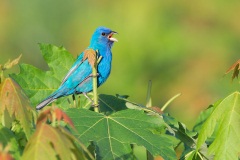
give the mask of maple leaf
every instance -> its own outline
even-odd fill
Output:
[[[31,159],[38,160],[46,159],[51,160],[63,160],[82,159],[86,159],[84,154],[82,150],[78,148],[72,135],[67,132],[64,128],[60,127],[53,127],[50,125],[43,123],[42,124],[38,126],[35,132],[32,137],[31,137],[24,150],[22,158],[23,160],[27,160]]]
[[[56,108],[48,108],[42,111],[39,116],[37,122],[37,126],[38,126],[43,123],[47,123],[45,122],[50,121],[54,123],[56,120],[59,124],[62,120],[63,121],[67,124],[69,124],[73,129],[74,127],[74,126],[72,121],[65,112],[64,113],[61,109],[54,107]]]
[[[214,159],[229,159],[233,160],[238,159],[240,151],[240,135],[239,137],[240,129],[239,125],[240,119],[240,94],[239,92],[235,92],[230,95],[214,106],[213,107],[212,111],[202,126],[199,135],[197,143],[197,151],[201,146],[207,139],[209,137],[215,132],[215,138],[211,144],[209,148],[208,153],[214,155]]]
[[[164,134],[159,132],[165,129],[166,125],[162,119],[158,116],[150,116],[146,115],[143,111],[139,110],[134,110],[128,109],[121,111],[108,115],[106,115],[83,109],[70,108],[65,112],[70,116],[73,121],[76,128],[78,132],[76,136],[86,145],[89,144],[89,141],[93,141],[96,146],[97,159],[113,159],[124,158],[126,159],[131,157],[131,148],[130,144],[135,144],[143,146],[153,155],[160,155],[164,158],[169,160],[173,159],[174,160],[176,159],[176,155],[173,149],[174,144],[173,137]]]
[[[10,128],[12,124],[12,122],[16,120],[19,121],[28,139],[30,137],[31,133],[32,124],[32,120],[36,117],[35,113],[31,107],[28,99],[22,91],[18,84],[14,82],[11,78],[6,78],[0,85],[0,117],[2,117],[3,121],[2,120],[3,125]]]

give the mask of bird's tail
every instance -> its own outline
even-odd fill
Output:
[[[37,108],[35,109],[40,110],[41,109],[55,100],[56,100],[55,94],[53,94],[51,95],[45,99],[35,107]]]

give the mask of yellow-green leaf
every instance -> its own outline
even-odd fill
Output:
[[[21,59],[22,53],[19,57],[11,61],[10,60],[6,63],[4,64],[3,69],[3,70],[12,68],[14,65],[18,64],[20,59]]]
[[[198,150],[201,146],[206,140],[206,139],[212,135],[215,129],[216,129],[216,137],[212,144],[210,145],[208,153],[211,154],[215,155],[214,159],[216,159],[237,160],[239,156],[240,150],[240,97],[240,93],[238,92],[234,92],[234,93],[230,95],[223,100],[215,106],[212,112],[209,116],[208,118],[203,125],[200,131],[197,143],[197,148]]]
[[[25,160],[33,159],[36,160],[69,160],[86,159],[84,155],[82,150],[78,149],[78,148],[74,142],[74,140],[69,135],[62,131],[61,127],[53,127],[50,125],[43,123],[42,124],[38,126],[36,131],[30,139],[24,150],[22,159]]]
[[[30,137],[32,125],[33,116],[34,112],[30,106],[29,100],[28,99],[24,94],[18,84],[17,84],[10,78],[6,78],[0,85],[0,116],[2,119],[2,125],[7,127],[10,128],[13,121],[15,120],[19,121],[28,139],[29,136]]]

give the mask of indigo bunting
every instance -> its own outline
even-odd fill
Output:
[[[49,96],[36,106],[37,111],[38,110],[44,107],[55,100],[61,97],[70,95],[75,94],[79,94],[83,93],[85,95],[93,90],[93,84],[92,80],[93,78],[92,71],[92,67],[89,60],[83,55],[88,52],[95,52],[96,56],[101,58],[101,59],[97,66],[97,83],[98,87],[102,85],[106,80],[109,76],[111,69],[112,54],[111,50],[113,43],[117,41],[117,38],[112,37],[116,32],[109,29],[105,27],[98,27],[92,36],[89,47],[78,56],[76,62],[72,66],[68,73],[67,73],[60,86],[56,91]]]

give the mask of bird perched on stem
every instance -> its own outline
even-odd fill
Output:
[[[55,100],[61,97],[70,95],[75,94],[79,94],[83,93],[85,95],[93,90],[93,85],[92,81],[93,77],[92,70],[93,63],[97,58],[102,57],[98,63],[97,68],[97,85],[98,87],[104,83],[109,76],[111,69],[112,54],[111,50],[113,43],[118,40],[112,36],[118,32],[112,31],[112,30],[105,27],[98,27],[92,36],[89,47],[80,54],[75,62],[63,80],[59,88],[53,93],[36,106],[37,111],[38,110],[44,107]]]

